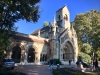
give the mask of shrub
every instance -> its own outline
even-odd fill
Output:
[[[8,75],[27,75],[25,73],[17,72],[10,72],[10,74]]]
[[[12,72],[8,70],[4,69],[0,69],[0,75],[27,75],[25,73],[17,72]]]
[[[59,64],[60,66],[62,64],[60,60],[58,59],[53,59],[53,64],[55,65]],[[47,64],[51,63],[49,62],[48,60]]]
[[[100,74],[96,73],[91,72],[93,73],[84,73],[78,70],[74,70],[69,68],[61,68],[59,69],[55,69],[51,72],[53,72],[53,75],[100,75]]]
[[[98,61],[99,66],[100,65],[100,61]]]
[[[61,65],[61,61],[58,59],[53,59],[53,64],[56,65],[58,64]]]
[[[83,62],[87,62],[90,63],[91,62],[91,58],[88,54],[81,52],[77,55],[80,56],[81,56],[83,61]]]

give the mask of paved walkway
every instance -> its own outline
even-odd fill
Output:
[[[53,75],[51,70],[49,69],[49,65],[18,65],[20,66],[16,66],[14,69],[14,70],[11,71],[16,71],[26,73],[28,75]],[[61,65],[60,68],[67,67],[75,67],[75,65]],[[55,65],[54,68],[55,69],[58,67]]]
[[[21,66],[16,66],[14,70],[11,71],[16,71],[26,73],[28,75],[54,75],[51,73],[53,72],[49,70],[49,66],[47,65],[19,65]]]
[[[20,66],[16,66],[14,70],[11,71],[16,71],[26,73],[28,75],[53,75],[51,70],[49,69],[49,65],[18,65]],[[67,67],[68,69],[68,67],[73,69],[77,69],[76,66],[77,65],[60,65],[60,69],[61,68]],[[84,68],[84,69],[81,69],[86,72],[91,72],[90,69],[91,68],[87,68],[88,69]],[[54,69],[58,68],[56,67],[58,66],[54,66]]]

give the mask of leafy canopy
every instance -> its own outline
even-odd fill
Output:
[[[90,44],[86,43],[82,45],[84,46],[83,47],[82,52],[87,53],[85,54],[90,54],[92,49],[92,46]]]
[[[16,22],[21,19],[23,19],[24,21],[24,19],[29,22],[33,21],[31,22],[37,22],[37,21],[40,16],[39,15],[40,11],[39,13],[39,5],[36,4],[41,1],[39,0],[1,0],[0,3],[0,27],[4,26],[3,25],[11,27],[13,27],[11,26],[15,23],[13,22]]]
[[[78,38],[79,44],[82,43],[81,45],[83,44],[86,43],[90,44],[93,48],[94,51],[95,49],[95,52],[100,45],[100,11],[96,10],[91,10],[91,11],[84,13],[83,13],[76,15],[76,16],[73,22],[75,30],[76,30]],[[81,46],[79,46],[81,47],[83,46]],[[81,49],[83,48],[81,48],[79,48]]]
[[[48,21],[44,21],[43,26],[43,27],[48,26],[49,26],[49,22]]]

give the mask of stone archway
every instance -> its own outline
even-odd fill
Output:
[[[12,52],[12,56],[10,56],[14,59],[15,63],[20,63],[21,57],[21,48],[19,46],[15,46],[14,48],[13,46]]]
[[[74,60],[74,49],[72,45],[69,41],[67,41],[64,46],[63,49],[63,60],[65,61]]]
[[[29,48],[28,53],[27,60],[29,63],[34,62],[35,62],[35,49],[33,48]]]

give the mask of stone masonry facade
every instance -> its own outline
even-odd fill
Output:
[[[68,6],[65,6],[63,7],[56,11],[56,15],[54,17],[53,22],[50,22],[48,26],[44,26],[43,28],[38,29],[30,34],[28,35],[29,34],[18,33],[12,37],[13,38],[9,40],[11,40],[11,44],[9,45],[9,49],[6,50],[7,58],[13,58],[17,64],[18,63],[21,64],[21,63],[25,65],[26,64],[42,64],[46,63],[49,59],[58,59],[64,64],[68,64],[68,61],[71,60],[74,65],[77,60],[78,51],[77,36],[76,32],[70,22],[70,13],[67,7]]]

